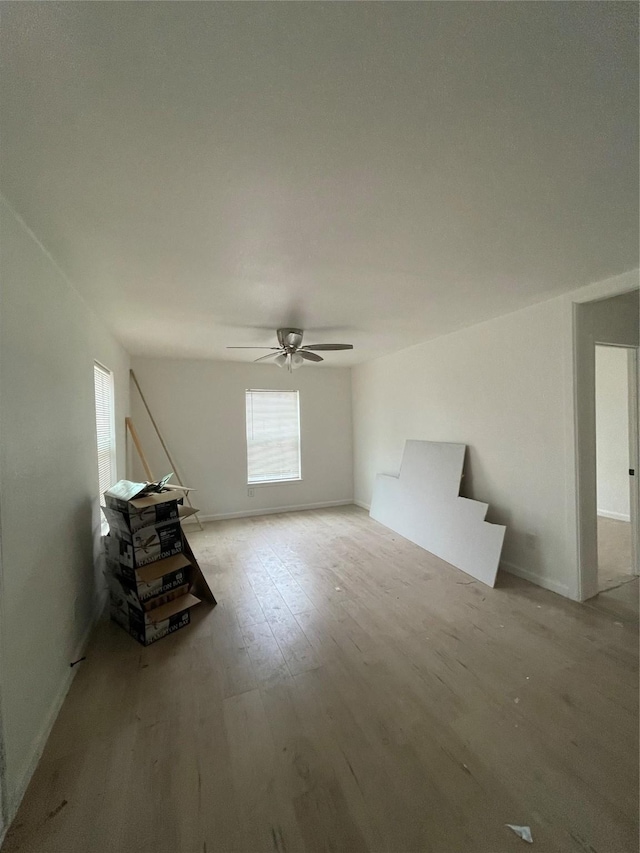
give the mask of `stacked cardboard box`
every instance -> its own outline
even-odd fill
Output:
[[[189,624],[191,610],[203,597],[215,605],[215,600],[209,589],[184,535],[180,521],[197,511],[183,506],[181,493],[174,490],[148,493],[149,484],[120,481],[104,495],[106,505],[102,508],[111,530],[105,538],[105,562],[109,589],[111,618],[145,646]]]

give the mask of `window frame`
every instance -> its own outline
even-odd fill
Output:
[[[97,421],[98,413],[97,408],[96,375],[99,371],[108,378],[109,400],[109,421],[110,443],[109,454],[110,482],[107,489],[117,481],[117,449],[115,419],[115,384],[113,372],[99,361],[94,360],[94,412],[96,451],[97,479],[97,489],[99,506],[101,506],[104,500],[103,492],[100,481],[100,450],[98,444],[98,425]],[[108,530],[108,522],[100,509],[101,532],[105,534]]]
[[[300,414],[300,394],[299,390],[293,389],[279,389],[275,388],[267,389],[262,389],[250,388],[245,390],[245,451],[246,473],[246,485],[248,489],[267,487],[281,485],[290,485],[302,482],[303,478],[302,463],[301,415]],[[297,403],[298,465],[299,477],[283,479],[263,480],[251,482],[249,478],[249,449],[248,434],[247,403],[248,395],[254,393],[278,393],[295,394]]]

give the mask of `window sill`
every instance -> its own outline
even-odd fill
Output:
[[[247,488],[259,488],[268,486],[289,485],[302,482],[303,478],[293,478],[295,479],[281,480],[274,480],[254,482],[247,482]]]

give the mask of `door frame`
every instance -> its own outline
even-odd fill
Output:
[[[567,545],[569,561],[577,568],[575,586],[570,597],[583,601],[595,596],[598,592],[597,551],[596,445],[595,440],[595,343],[636,347],[638,343],[637,330],[633,339],[621,340],[604,339],[599,334],[590,306],[640,289],[636,271],[584,289],[578,294],[570,294],[567,298],[568,313],[571,317],[572,335],[571,351],[566,353],[567,379],[571,386],[571,414],[567,419],[568,447],[574,449],[567,461],[568,486],[575,499],[567,507]],[[628,316],[629,326],[634,323],[635,318]]]
[[[632,555],[632,574],[640,575],[640,433],[639,366],[639,347],[627,347],[628,408],[629,452],[629,468],[635,471],[633,476],[629,475]]]

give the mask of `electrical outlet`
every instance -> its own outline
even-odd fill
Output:
[[[250,497],[254,497],[254,490],[253,488],[249,488],[248,491],[248,496]]]

